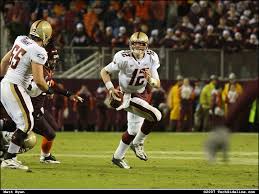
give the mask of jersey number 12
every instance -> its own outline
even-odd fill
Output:
[[[138,86],[142,85],[143,84],[145,79],[143,71],[145,71],[145,68],[141,69],[135,69],[132,75],[132,77],[129,83],[129,85]]]

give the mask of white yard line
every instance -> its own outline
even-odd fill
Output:
[[[201,156],[186,156],[187,152],[182,151],[178,152],[177,151],[173,152],[169,152],[163,151],[165,152],[157,151],[150,151],[148,152],[150,160],[159,160],[157,159],[166,160],[206,160],[205,156],[203,152],[189,152],[190,154],[199,155]],[[249,158],[243,157],[242,156],[250,155],[254,156],[258,156],[258,152],[233,152],[230,156],[230,160],[228,164],[252,165],[258,165],[258,157]],[[112,152],[106,152],[108,151],[104,152],[88,152],[80,154],[69,154],[71,153],[65,154],[55,154],[56,157],[63,157],[84,158],[105,158],[110,159],[112,155]],[[32,156],[39,156],[39,154],[35,154],[27,153],[22,155],[27,157]],[[129,153],[126,158],[135,158],[135,156],[133,153]],[[167,156],[163,155],[158,155],[161,154],[167,154]],[[217,161],[217,163],[221,163],[223,162]],[[178,154],[177,156],[171,154]],[[182,156],[179,156],[179,154],[182,154]],[[240,156],[242,157],[237,157]]]

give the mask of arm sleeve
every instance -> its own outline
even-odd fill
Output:
[[[56,84],[56,82],[53,82],[53,85],[51,86],[54,91],[54,93],[59,94],[64,96],[69,97],[72,95],[73,95],[73,93],[67,90],[60,87],[58,86],[60,85]]]
[[[105,69],[107,72],[112,73],[118,71],[122,68],[123,63],[122,56],[120,53],[121,52],[117,52],[114,56],[113,61],[106,66]]]
[[[46,62],[48,58],[48,57],[47,53],[44,48],[39,47],[31,49],[31,60],[36,63],[44,65]]]
[[[158,55],[154,52],[153,53],[151,56],[152,60],[151,73],[152,78],[154,78],[159,80],[159,75],[157,70],[160,66],[160,63]]]

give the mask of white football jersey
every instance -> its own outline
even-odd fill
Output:
[[[46,50],[42,47],[41,47],[34,41],[28,37],[26,36],[18,36],[15,41],[11,51],[11,57],[9,62],[10,64],[6,74],[3,79],[6,80],[14,84],[16,84],[25,87],[29,84],[33,77],[32,75],[31,62],[32,61],[36,63],[44,65],[46,63],[48,56]]]
[[[144,91],[147,84],[147,80],[144,76],[144,75],[143,71],[148,68],[151,72],[151,77],[156,78],[154,79],[159,79],[159,76],[157,70],[159,68],[160,64],[158,56],[154,51],[150,50],[145,51],[145,54],[143,59],[135,59],[130,50],[124,50],[117,52],[114,56],[113,61],[105,67],[105,70],[110,73],[114,72],[119,71],[119,75],[118,76],[119,80],[119,84],[122,91],[128,93],[141,93]]]

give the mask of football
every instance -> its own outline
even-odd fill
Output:
[[[119,93],[119,98],[122,100],[119,101],[112,97],[114,96],[110,95],[109,102],[109,103],[111,107],[116,109],[117,108],[122,104],[123,100],[123,93]]]

